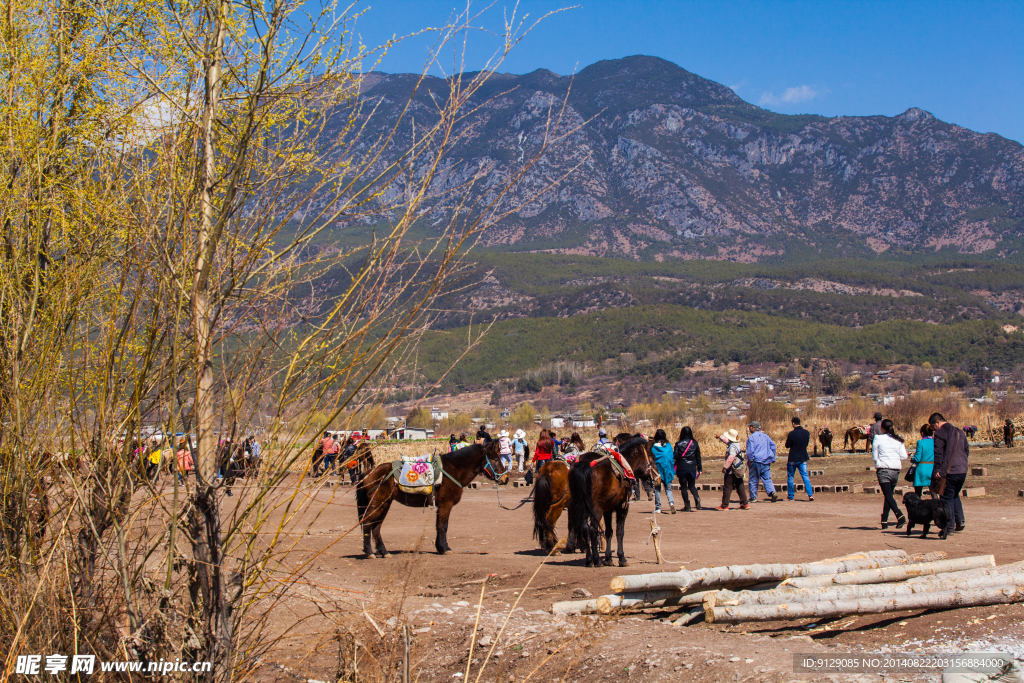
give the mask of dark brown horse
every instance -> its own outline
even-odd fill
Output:
[[[596,566],[611,565],[612,512],[616,515],[616,530],[618,563],[620,567],[627,566],[623,545],[626,518],[633,493],[632,481],[616,474],[607,455],[592,452],[582,455],[569,473],[569,488],[571,500],[569,511],[569,523],[571,531],[586,549],[586,566]],[[647,450],[647,439],[640,433],[624,441],[617,437],[620,451],[629,463],[636,477],[643,481],[652,481],[654,467]],[[599,535],[603,518],[606,545],[604,562],[600,556]]]
[[[834,436],[829,427],[826,426],[818,431],[817,437],[822,449],[823,455],[827,456],[832,454],[832,444]]]
[[[508,473],[500,459],[499,442],[495,440],[485,445],[472,444],[453,452],[440,454],[443,472],[435,484],[433,495],[403,493],[398,487],[398,483],[392,473],[392,462],[386,462],[373,468],[356,486],[356,500],[359,519],[362,526],[364,553],[368,559],[376,557],[370,545],[372,533],[377,555],[384,557],[390,556],[380,535],[380,528],[393,501],[411,507],[426,507],[433,499],[437,507],[435,548],[439,554],[451,554],[446,535],[451,510],[461,499],[464,488],[478,475],[483,474],[492,480],[507,481]]]
[[[570,499],[568,485],[568,476],[571,465],[564,460],[553,458],[542,465],[538,471],[533,493],[534,537],[545,551],[551,551],[557,544],[557,536],[554,528],[563,510],[569,506]],[[568,441],[582,454],[587,450],[579,433],[574,432]],[[570,532],[564,552],[575,552],[575,538]]]

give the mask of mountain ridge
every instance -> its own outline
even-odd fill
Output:
[[[472,108],[436,190],[478,177],[473,198],[480,207],[542,147],[550,122],[564,139],[531,168],[498,209],[518,209],[483,236],[484,248],[622,257],[643,260],[711,258],[746,262],[837,253],[854,257],[924,253],[944,249],[999,258],[1017,255],[1024,244],[1024,146],[992,133],[977,133],[939,119],[915,106],[896,116],[834,117],[777,114],[746,102],[730,89],[661,58],[640,55],[597,62],[568,77],[541,68],[524,75],[497,74],[472,98]],[[395,122],[416,78],[407,74],[378,74],[361,95],[375,104],[378,126]],[[447,94],[448,83],[438,77],[425,80],[410,109],[420,121],[430,121],[429,96]],[[440,223],[454,212],[454,200],[440,200],[434,204],[430,223]],[[568,176],[549,189],[547,185],[568,172]]]

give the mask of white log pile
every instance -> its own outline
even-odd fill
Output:
[[[719,586],[751,584],[769,581],[781,581],[793,577],[829,575],[863,569],[869,569],[910,563],[910,558],[904,551],[881,551],[871,556],[858,559],[844,559],[833,562],[814,562],[799,564],[782,563],[770,564],[736,565],[706,568],[697,570],[623,576],[614,577],[611,582],[611,589],[616,593],[627,592],[672,589],[687,591],[693,588],[709,588]]]
[[[832,575],[800,577],[787,579],[781,583],[781,587],[808,588],[832,585],[848,585],[886,583],[905,580],[913,577],[947,573],[979,568],[995,566],[994,555],[981,556],[952,559],[908,565],[859,570]]]
[[[583,600],[573,600],[554,603],[552,607],[552,614],[573,614],[597,612],[608,613],[615,609],[627,607],[643,607],[701,605],[706,591],[688,592],[686,590],[671,586],[662,590],[650,591],[620,591],[616,594]],[[835,565],[846,562],[908,563],[946,558],[944,553],[934,553],[918,556],[908,556],[903,550],[887,550],[862,552],[810,563],[816,565]],[[748,581],[730,584],[734,586],[743,584],[752,590],[775,588],[780,584],[777,580],[752,584]],[[675,603],[675,598],[682,598],[685,594],[686,599]],[[613,578],[613,591],[616,583]]]
[[[871,614],[895,611],[1006,604],[1024,601],[1024,582],[1019,584],[986,588],[943,591],[856,600],[828,600],[799,603],[786,603],[775,605],[759,605],[707,608],[705,612],[705,623],[736,623],[754,621],[770,621],[844,616],[854,614]]]
[[[758,593],[747,591],[734,592],[727,590],[706,592],[702,602],[705,608],[722,606],[768,605],[822,601],[870,598],[959,589],[996,587],[1007,585],[1024,585],[1024,571],[1014,572],[994,572],[986,576],[960,576],[963,572],[931,576],[927,581],[864,585],[852,585],[799,589],[781,588]]]
[[[616,593],[588,600],[554,603],[553,613],[611,612],[633,609],[682,610],[683,617],[673,622],[683,626],[701,619],[707,623],[728,623],[825,618],[896,611],[1024,602],[1024,561],[996,567],[993,555],[949,559],[941,552],[909,556],[902,551],[875,551],[801,564],[738,565],[614,578],[611,586]]]

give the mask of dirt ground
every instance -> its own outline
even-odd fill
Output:
[[[702,492],[705,509],[689,513],[652,515],[653,503],[644,499],[631,505],[626,534],[627,568],[584,568],[581,554],[545,558],[532,537],[531,505],[503,510],[491,482],[478,490],[468,489],[452,514],[448,537],[455,554],[441,557],[433,553],[434,511],[393,506],[382,531],[392,558],[363,560],[359,532],[346,533],[356,521],[352,488],[322,483],[313,492],[319,513],[292,551],[295,566],[314,557],[304,577],[306,598],[334,599],[340,590],[372,620],[379,640],[393,649],[402,624],[411,628],[413,681],[463,681],[482,579],[488,575],[470,677],[484,681],[522,681],[529,675],[551,680],[808,681],[939,680],[936,674],[794,674],[794,653],[952,652],[999,649],[1024,659],[1024,605],[889,614],[831,620],[678,627],[667,622],[676,612],[656,611],[606,616],[551,616],[551,603],[571,599],[579,588],[596,597],[608,593],[612,576],[731,564],[811,561],[862,551],[898,548],[914,553],[942,550],[952,557],[993,553],[998,564],[1024,560],[1024,499],[1015,495],[1022,484],[1023,449],[989,449],[972,452],[973,465],[989,467],[987,476],[970,478],[968,486],[985,486],[988,496],[964,500],[968,528],[945,541],[878,528],[881,495],[820,493],[812,503],[801,492],[795,502],[758,502],[746,511],[715,511],[721,492]],[[318,645],[316,619],[309,619],[307,635],[271,657],[281,680],[336,680],[344,674],[338,664],[337,646]],[[813,459],[811,469],[826,470],[814,483],[871,483],[870,457],[859,454]],[[652,516],[662,528],[662,550],[670,564],[658,566],[648,541]],[[525,502],[530,489],[502,487],[500,500],[508,509]],[[305,619],[310,609],[297,603],[282,619]],[[774,480],[785,483],[785,463],[775,467]],[[566,521],[563,515],[557,530],[564,537]]]

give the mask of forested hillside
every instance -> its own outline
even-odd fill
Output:
[[[481,384],[519,374],[551,362],[564,361],[595,365],[624,353],[633,354],[638,364],[630,374],[654,373],[671,379],[680,377],[684,367],[698,360],[744,363],[787,363],[797,358],[825,358],[877,364],[908,363],[979,369],[985,366],[1010,368],[1024,360],[1024,332],[1006,332],[997,322],[969,321],[947,325],[892,320],[858,329],[738,311],[712,312],[666,304],[607,310],[565,318],[526,318],[497,322],[481,342],[455,368],[447,379],[454,385]],[[420,345],[419,360],[423,374],[430,380],[439,377],[465,348],[466,329],[459,328],[428,333]]]

